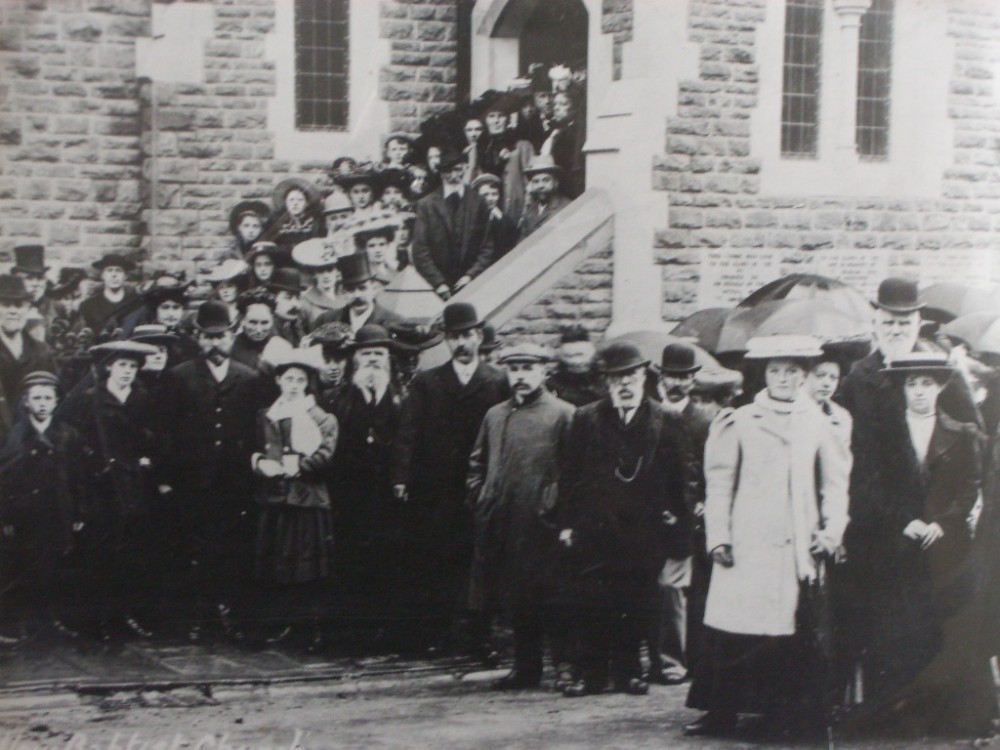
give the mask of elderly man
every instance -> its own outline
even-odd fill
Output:
[[[560,181],[563,169],[554,162],[552,155],[544,154],[533,158],[524,173],[529,182],[527,188],[529,197],[520,220],[519,229],[519,242],[524,240],[570,203],[570,199],[560,192]]]
[[[649,685],[642,679],[639,651],[642,624],[647,622],[656,600],[657,578],[668,558],[682,559],[690,553],[690,515],[685,498],[686,439],[677,421],[667,418],[657,404],[643,394],[648,362],[635,345],[627,341],[610,344],[599,355],[600,367],[608,382],[610,395],[575,412],[565,451],[566,468],[559,498],[559,539],[574,577],[579,615],[579,651],[577,655],[577,681],[563,688],[564,696],[577,697],[604,691],[610,672],[614,689],[632,695],[646,695]]]
[[[410,384],[409,393],[405,402],[395,448],[392,472],[395,497],[411,505],[418,558],[413,563],[421,565],[429,608],[428,619],[449,627],[455,627],[456,608],[464,607],[473,543],[472,516],[464,501],[469,457],[484,415],[493,406],[509,396],[509,389],[504,374],[478,360],[483,324],[472,304],[454,303],[444,307],[443,330],[452,360],[434,368],[418,372]]]
[[[607,394],[607,388],[603,378],[594,370],[594,360],[597,349],[591,340],[589,331],[581,325],[571,325],[562,330],[557,351],[557,366],[549,377],[547,385],[549,390],[563,400],[577,406],[582,406],[598,400]]]
[[[417,202],[417,216],[411,250],[412,260],[417,270],[441,298],[447,300],[491,265],[494,255],[494,242],[489,232],[489,210],[484,199],[476,192],[465,185],[467,165],[462,154],[452,149],[442,153],[441,168],[442,186]]]
[[[229,636],[239,636],[230,618],[230,607],[236,605],[253,559],[254,524],[251,463],[257,409],[263,406],[264,397],[258,373],[231,358],[235,327],[224,302],[207,301],[199,308],[194,322],[201,355],[168,370],[167,403],[172,407],[170,431],[175,447],[171,478],[178,497],[178,514],[183,524],[177,541],[183,545],[181,564],[194,573],[203,616],[206,609],[219,618]],[[198,637],[200,623],[196,622],[191,636]]]
[[[81,304],[80,311],[84,326],[97,333],[103,330],[119,307],[134,296],[134,291],[126,286],[126,274],[135,269],[135,263],[118,254],[111,252],[92,264],[93,268],[99,271],[102,284],[102,288]]]
[[[487,411],[470,458],[467,489],[476,524],[476,551],[470,595],[470,607],[488,614],[504,610],[509,613],[514,635],[514,669],[492,685],[497,691],[538,687],[543,671],[543,609],[547,599],[546,585],[551,565],[551,532],[542,515],[553,509],[559,481],[559,455],[575,408],[547,392],[544,385],[550,353],[538,345],[526,343],[510,347],[500,355],[513,396]]]
[[[402,319],[399,315],[383,307],[376,301],[382,286],[371,266],[367,252],[358,252],[339,258],[337,264],[341,277],[341,283],[345,294],[350,300],[347,305],[324,313],[316,319],[317,326],[332,322],[347,323],[356,334],[365,325],[371,324],[388,327],[397,323]]]

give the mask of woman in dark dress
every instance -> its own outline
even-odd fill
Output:
[[[313,186],[304,180],[289,178],[276,185],[273,195],[274,212],[261,238],[275,243],[281,251],[277,260],[277,266],[288,266],[292,264],[291,249],[304,240],[327,235],[318,194]]]
[[[293,350],[275,364],[275,378],[281,394],[270,407],[259,412],[257,417],[258,451],[252,455],[253,472],[260,478],[256,494],[260,510],[256,548],[255,578],[273,591],[271,599],[282,616],[269,640],[278,641],[288,637],[294,626],[305,621],[311,626],[309,647],[315,650],[321,643],[320,617],[323,613],[325,583],[333,574],[333,523],[327,474],[337,445],[338,425],[336,418],[319,407],[312,393],[312,382],[321,363],[310,358],[310,351]]]
[[[231,210],[229,218],[229,229],[232,237],[226,248],[217,254],[215,260],[220,261],[231,258],[242,260],[250,250],[253,244],[259,240],[269,213],[267,204],[259,200],[246,200],[240,202]]]

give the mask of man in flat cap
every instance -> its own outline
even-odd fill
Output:
[[[600,369],[608,381],[609,396],[577,410],[568,435],[557,516],[560,528],[559,540],[573,575],[579,626],[577,681],[563,688],[564,695],[572,698],[604,691],[610,674],[615,689],[634,696],[648,693],[648,684],[642,679],[639,652],[642,628],[656,602],[657,580],[667,558],[681,559],[690,553],[690,519],[685,497],[685,438],[676,420],[668,419],[658,405],[643,394],[648,363],[634,344],[626,341],[609,344],[599,355]]]
[[[445,307],[443,317],[445,341],[451,353],[451,360],[443,365],[417,373],[410,385],[409,396],[405,399],[394,455],[392,473],[395,496],[402,501],[407,500],[413,519],[418,558],[424,580],[419,582],[427,596],[428,622],[448,629],[458,626],[457,618],[464,612],[473,544],[472,515],[465,503],[465,486],[469,457],[484,415],[493,406],[509,396],[509,388],[504,374],[478,360],[483,324],[472,304],[454,303]]]
[[[417,202],[417,216],[411,250],[414,265],[441,298],[446,300],[463,288],[493,262],[494,254],[493,240],[489,233],[489,210],[483,198],[465,184],[467,165],[462,154],[451,149],[442,153],[441,167],[442,187]]]
[[[487,411],[470,458],[467,481],[468,501],[473,510],[476,529],[476,547],[470,591],[470,607],[490,615],[504,610],[510,617],[514,636],[514,670],[493,684],[495,689],[506,690],[538,687],[543,669],[543,617],[548,591],[554,536],[542,517],[555,505],[559,481],[559,457],[575,408],[545,390],[546,368],[552,357],[547,349],[527,342],[505,349],[499,357],[513,395]]]
[[[84,325],[96,334],[102,331],[110,322],[116,310],[133,297],[135,293],[126,283],[127,273],[135,269],[135,265],[132,261],[117,253],[110,253],[93,263],[92,267],[100,272],[102,287],[80,305],[80,313]]]

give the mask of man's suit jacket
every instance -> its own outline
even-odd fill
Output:
[[[417,202],[417,214],[410,254],[418,271],[435,289],[444,284],[451,287],[463,276],[476,277],[492,263],[494,254],[493,240],[489,232],[489,210],[483,198],[467,186],[454,216],[446,201],[442,187]]]
[[[404,320],[400,315],[383,307],[375,302],[371,313],[365,324],[376,324],[388,328]],[[326,323],[339,322],[350,325],[350,305],[346,306],[337,309],[325,312],[316,319],[314,326],[316,328]]]
[[[523,240],[548,221],[556,214],[570,203],[570,199],[560,194],[554,194],[548,204],[544,206],[540,213],[537,205],[529,201],[526,205],[520,221],[519,230],[519,240]]]

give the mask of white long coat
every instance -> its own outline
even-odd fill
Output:
[[[827,417],[812,400],[802,396],[792,403],[771,400],[765,390],[758,394],[753,403],[720,415],[711,426],[705,452],[706,503],[705,516],[707,550],[731,544],[734,567],[713,566],[704,622],[710,627],[733,633],[757,635],[794,635],[800,581],[813,580],[818,572],[809,549],[813,538],[820,538],[829,551],[839,546],[848,521],[848,482],[851,465],[850,451],[836,435]]]

